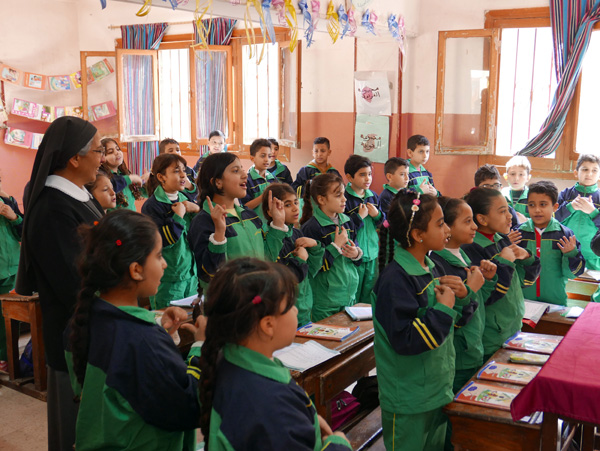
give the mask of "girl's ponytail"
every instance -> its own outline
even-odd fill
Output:
[[[311,195],[310,191],[311,185],[312,180],[308,180],[305,184],[305,188],[304,192],[302,214],[300,220],[300,224],[302,225],[308,221],[313,215],[313,210],[311,200]]]

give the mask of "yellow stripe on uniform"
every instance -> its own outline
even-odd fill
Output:
[[[174,240],[170,230],[167,225],[166,225],[162,227],[163,229],[163,233],[170,245],[175,244],[175,240]]]
[[[420,328],[415,319],[412,324],[419,333],[428,347],[433,350],[434,349],[435,349],[429,341],[424,333]]]
[[[417,293],[417,296],[422,294],[422,293],[426,291],[426,290],[430,284],[434,283],[434,280],[433,280],[427,284],[421,291]]]
[[[421,322],[422,321],[418,318],[416,318],[416,320],[422,327],[429,337],[436,348],[440,346],[439,345],[436,341],[432,335],[429,331],[425,324]]]
[[[503,284],[498,283],[497,282],[497,287],[499,287],[505,290],[507,290],[510,288],[502,285]]]
[[[188,372],[186,373],[191,375],[198,380],[200,379],[200,371],[197,369],[193,367],[188,367],[187,371]]]

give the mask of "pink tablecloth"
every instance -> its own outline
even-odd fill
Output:
[[[548,412],[585,422],[600,424],[600,303],[596,304],[591,302],[577,320],[539,373],[519,394],[511,403],[511,414],[515,421],[536,411]]]

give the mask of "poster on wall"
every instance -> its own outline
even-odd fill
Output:
[[[386,72],[381,71],[379,72],[355,72],[355,88],[356,110],[357,114],[367,114],[376,116],[383,115],[391,116],[391,99],[389,83]]]
[[[357,114],[355,128],[354,153],[369,158],[372,162],[383,163],[387,161],[389,153],[389,140],[390,118],[386,116],[374,116]]]

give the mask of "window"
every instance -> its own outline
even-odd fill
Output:
[[[190,62],[189,49],[184,48],[180,49],[167,49],[158,51],[158,81],[159,103],[159,130],[160,140],[167,138],[174,138],[182,142],[191,143],[191,119],[189,93],[190,89]]]
[[[490,11],[486,13],[485,28],[491,32],[497,32],[499,50],[494,68],[493,46],[489,54],[490,80],[490,102],[496,105],[488,110],[485,116],[492,141],[488,152],[480,151],[479,164],[489,163],[503,166],[510,157],[523,148],[528,141],[537,134],[548,113],[556,87],[549,13],[549,8],[529,8],[525,9]],[[600,75],[600,35],[595,31],[583,65],[581,78],[569,111],[561,143],[554,153],[544,158],[530,158],[534,172],[534,177],[571,178],[577,154],[574,150],[589,152],[597,148],[594,125],[595,109],[600,91],[595,81]],[[444,136],[456,132],[444,127],[440,131],[440,116],[436,116],[436,152],[443,151]],[[443,86],[440,87],[440,74],[445,74],[449,63],[438,55],[438,85],[437,102],[444,98]],[[466,153],[475,153],[466,144],[459,142],[454,151]],[[473,97],[473,86],[464,90],[453,95]],[[465,36],[476,35],[484,30],[466,30]],[[440,49],[444,38],[444,32],[440,32]],[[496,88],[491,82],[497,76]],[[468,128],[461,126],[463,133]]]

